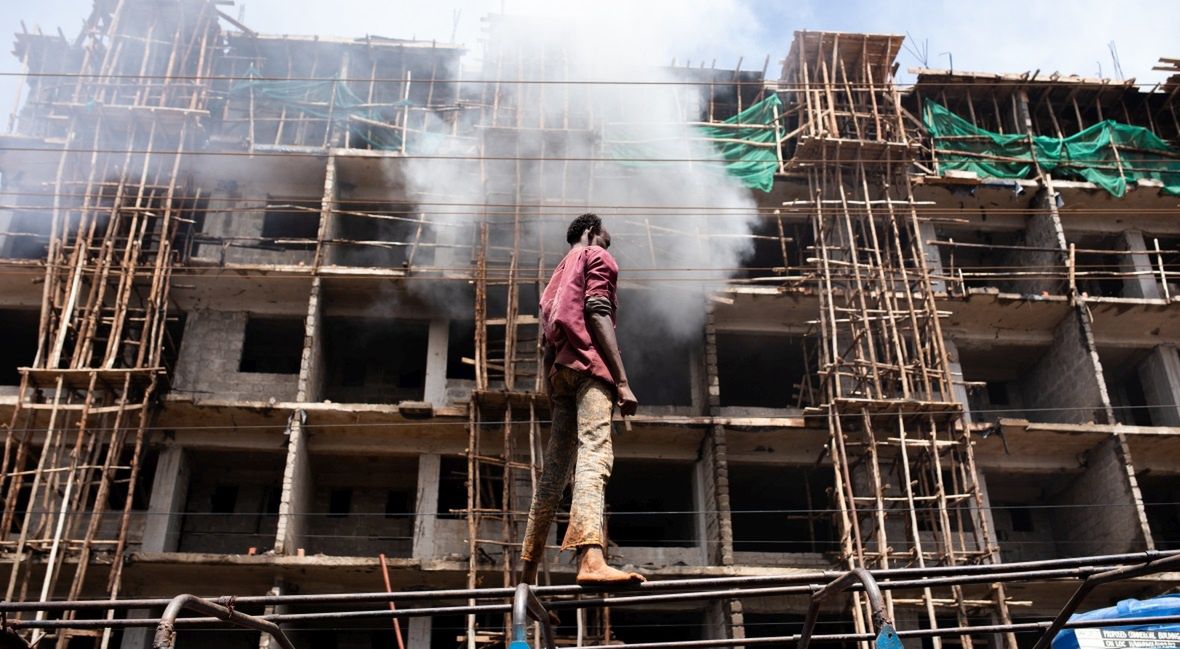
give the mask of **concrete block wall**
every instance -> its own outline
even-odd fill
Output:
[[[1055,328],[1050,346],[1019,383],[1023,406],[1028,409],[1028,418],[1035,421],[1069,423],[1109,423],[1109,403],[1095,358],[1091,353],[1092,346],[1087,344],[1087,336],[1079,311],[1071,310]]]
[[[239,372],[248,314],[244,312],[225,312],[206,310],[196,310],[188,313],[176,371],[173,380],[173,390],[183,394],[187,393],[197,399],[228,399],[246,401],[292,401],[296,398],[297,374],[249,373]]]
[[[198,552],[244,554],[253,546],[260,553],[271,549],[274,544],[277,518],[273,506],[278,497],[277,488],[282,470],[283,455],[277,453],[225,454],[204,452],[188,455],[186,461],[190,474],[183,520],[177,549],[182,552]],[[225,486],[237,487],[232,512],[213,512],[213,497],[217,489]]]
[[[1059,550],[1064,556],[1076,556],[1123,553],[1148,549],[1150,541],[1134,478],[1125,463],[1126,447],[1117,436],[1113,436],[1086,454],[1086,470],[1059,494],[1060,508],[1054,510],[1053,525],[1059,539],[1068,540],[1060,545]]]
[[[1153,349],[1148,357],[1137,368],[1138,376],[1143,387],[1145,400],[1149,406],[1153,406],[1148,412],[1153,425],[1166,426],[1180,426],[1180,355],[1175,344],[1163,344]]]
[[[1028,267],[1055,267],[1064,268],[1067,247],[1060,221],[1056,216],[1047,211],[1029,216],[1026,223],[1026,228],[1020,245],[1040,249],[1050,248],[1055,250],[1011,250],[1004,258],[1001,265],[1019,268]],[[1059,279],[1047,278],[1045,279],[1025,279],[1009,282],[1002,286],[1002,290],[1027,295],[1038,295],[1044,292],[1052,294],[1060,294],[1064,292],[1065,282]],[[1039,203],[1054,199],[1046,192],[1041,192],[1033,201]]]
[[[300,513],[308,517],[305,547],[308,554],[324,554],[346,556],[373,556],[382,552],[390,557],[410,557],[415,524],[414,512],[418,478],[417,458],[370,456],[311,457],[311,471],[314,487],[307,505],[308,510]],[[348,513],[331,514],[332,492],[347,489],[350,501]],[[387,504],[392,492],[401,496],[405,504],[401,511],[387,513]]]
[[[218,263],[239,264],[264,264],[293,265],[310,264],[314,257],[314,250],[293,247],[272,249],[264,248],[261,241],[266,211],[260,208],[259,194],[265,195],[270,188],[244,188],[232,181],[224,181],[210,195],[209,207],[203,225],[202,234],[219,241],[215,243],[205,243],[197,246],[193,256]],[[318,220],[318,214],[309,211],[307,219]],[[274,199],[276,204],[286,199]],[[310,200],[319,200],[318,195]]]

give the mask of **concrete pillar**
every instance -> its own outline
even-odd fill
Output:
[[[286,433],[288,438],[288,452],[283,473],[279,512],[274,550],[276,555],[296,555],[299,549],[304,547],[307,525],[307,518],[312,498],[312,480],[309,453],[307,445],[306,412],[298,409],[293,413]]]
[[[898,606],[893,609],[894,628],[898,630],[914,630],[927,626],[928,617],[925,610],[910,606],[902,607]],[[905,649],[922,649],[923,643],[921,638],[914,638],[902,638],[902,644]]]
[[[435,552],[435,532],[437,517],[439,494],[440,468],[440,456],[436,454],[421,454],[418,460],[418,482],[415,506],[414,536],[412,547],[412,558],[422,561],[433,560]],[[412,643],[411,646],[419,646]]]
[[[408,626],[408,632],[406,646],[412,649],[427,649],[431,646],[432,620],[430,617],[415,617],[409,619]]]
[[[322,327],[321,286],[320,277],[315,277],[309,294],[307,311],[305,319],[305,333],[304,346],[301,357],[301,365],[297,387],[296,402],[321,401],[324,381],[323,376],[325,366],[324,355],[324,347],[321,332]]]
[[[187,496],[190,473],[184,448],[179,446],[169,446],[160,452],[153,481],[148,514],[146,521],[141,548],[143,552],[173,552],[178,550],[182,516]]]
[[[709,640],[722,639],[728,638],[730,623],[727,612],[722,602],[718,601],[714,601],[706,603],[703,613],[704,622],[703,639]]]
[[[966,385],[957,348],[954,342],[948,339],[943,339],[949,360],[948,369],[952,383],[953,398],[962,406],[964,423],[969,425],[972,420],[969,408],[969,392]]]
[[[426,368],[424,394],[424,400],[431,403],[436,409],[446,405],[446,377],[449,335],[449,321],[444,319],[435,319],[430,321],[428,332]]]
[[[976,466],[975,477],[980,496],[980,507],[977,507],[974,501],[970,502],[973,523],[978,530],[985,525],[991,542],[999,549],[999,541],[997,537],[997,530],[993,514],[985,473]],[[1003,557],[997,557],[995,562],[1000,562]]]
[[[937,293],[944,293],[947,285],[943,279],[943,269],[941,259],[941,252],[939,247],[928,242],[938,239],[934,223],[921,219],[918,224],[918,233],[920,248],[923,252],[927,268],[932,278],[931,282],[932,290]]]
[[[1180,426],[1180,356],[1174,344],[1164,344],[1155,347],[1147,358],[1139,364],[1137,370],[1147,405],[1152,406],[1149,410],[1152,423],[1159,426]]]
[[[13,214],[13,210],[9,209],[0,209],[0,258],[7,258],[11,256],[11,251],[12,245],[16,238],[7,235],[12,230]]]
[[[1154,274],[1151,259],[1147,252],[1147,247],[1142,232],[1135,230],[1126,230],[1122,235],[1124,245],[1126,250],[1135,254],[1121,256],[1120,263],[1120,270],[1127,273],[1134,272],[1139,274],[1123,278],[1123,296],[1133,298],[1158,299],[1162,298],[1162,292]]]
[[[715,486],[715,481],[709,479],[713,469],[712,462],[703,458],[695,463],[692,485],[693,493],[693,502],[696,513],[694,524],[696,540],[696,545],[699,555],[696,561],[696,565],[709,565],[713,563],[709,551],[713,543],[709,530],[709,526],[706,512],[715,505],[709,486]]]
[[[706,369],[705,354],[702,348],[694,346],[690,348],[690,362],[689,366],[690,376],[691,403],[693,411],[700,414],[708,412],[709,405],[708,392],[709,377]]]
[[[152,649],[155,628],[129,628],[124,630],[119,649]],[[127,617],[133,619],[141,619],[157,617],[163,610],[153,611],[149,609],[130,609]]]

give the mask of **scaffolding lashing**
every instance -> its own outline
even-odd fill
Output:
[[[784,69],[790,105],[798,110],[800,137],[788,167],[803,170],[809,182],[820,304],[818,408],[810,410],[826,421],[835,476],[835,493],[840,512],[842,549],[846,567],[878,569],[994,563],[1000,561],[982,500],[969,432],[952,388],[950,365],[941,330],[938,310],[920,242],[918,218],[907,173],[911,148],[901,121],[899,98],[892,82],[892,66],[901,37],[798,32]],[[925,627],[938,628],[942,617],[954,616],[965,627],[969,613],[981,608],[1003,624],[1010,623],[1003,585],[994,584],[990,603],[966,599],[959,585],[938,592],[927,586],[918,599],[899,602],[887,595],[890,617],[896,619],[895,607],[915,605]],[[860,593],[854,594],[853,619],[858,631],[865,631],[871,613]],[[964,634],[957,641],[966,649],[981,641],[995,647],[996,641]],[[1015,636],[1005,633],[992,636],[1014,649]],[[933,647],[941,648],[943,638],[933,637]]]
[[[6,432],[0,486],[4,505],[0,529],[0,546],[9,569],[4,598],[8,601],[44,601],[103,593],[114,600],[119,594],[145,435],[164,373],[170,281],[175,259],[173,241],[190,220],[200,191],[182,184],[182,156],[196,138],[204,95],[200,83],[170,83],[175,78],[207,75],[218,28],[214,2],[203,0],[146,3],[128,0],[111,9],[99,2],[79,44],[78,75],[69,93],[56,92],[53,104],[28,115],[31,129],[37,116],[67,125],[55,179],[51,223],[36,356],[29,367],[21,368],[19,396]],[[59,631],[55,646],[66,647],[71,636],[96,636],[104,649],[110,644],[111,631]]]

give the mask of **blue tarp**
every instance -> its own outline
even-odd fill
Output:
[[[1129,599],[1120,601],[1114,606],[1073,615],[1069,620],[1078,621],[1104,619],[1169,616],[1180,615],[1180,596],[1162,596],[1146,600]],[[1054,638],[1051,649],[1079,649],[1079,643],[1075,629],[1064,629]],[[1150,630],[1170,632],[1180,632],[1180,624],[1166,623],[1155,625],[1135,625],[1105,628],[1104,631],[1117,630]],[[1117,646],[1129,646],[1121,644]]]

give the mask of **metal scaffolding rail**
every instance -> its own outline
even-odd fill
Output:
[[[555,647],[548,611],[604,608],[610,605],[636,607],[672,602],[715,601],[786,594],[807,595],[811,602],[800,633],[784,636],[635,644],[628,646],[654,648],[721,647],[795,641],[801,648],[815,642],[873,641],[877,649],[899,648],[899,638],[976,637],[1020,631],[1041,631],[1040,648],[1062,628],[1096,627],[1175,622],[1180,616],[1069,622],[1069,617],[1097,586],[1175,569],[1180,563],[1180,551],[1150,552],[1004,564],[875,570],[827,571],[803,574],[654,581],[621,589],[607,590],[575,586],[529,587],[367,593],[201,598],[186,594],[170,599],[31,602],[2,602],[0,608],[9,630],[157,628],[157,646],[176,647],[179,631],[228,623],[272,634],[287,649],[294,646],[281,630],[284,623],[378,619],[500,612],[508,616],[505,629],[513,643],[526,642],[530,622],[536,622],[541,644],[548,649]],[[887,609],[886,596],[897,591],[915,591],[937,587],[965,588],[1052,580],[1078,582],[1078,588],[1053,619],[1030,622],[897,630]],[[849,634],[812,634],[820,603],[847,590],[866,602],[871,618],[865,630]],[[244,605],[295,606],[397,602],[398,608],[247,615],[233,609]],[[162,618],[75,619],[65,613],[167,606]],[[62,614],[60,619],[19,619],[29,612]],[[212,617],[179,618],[184,607]],[[467,604],[439,605],[450,600],[469,600]]]

